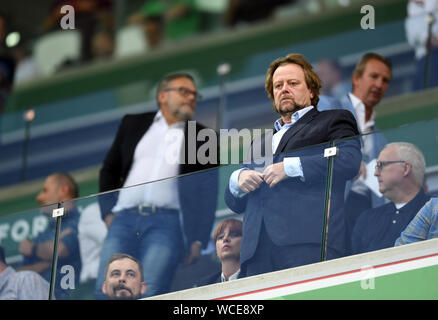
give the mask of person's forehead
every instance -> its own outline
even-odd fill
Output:
[[[237,225],[233,224],[227,224],[220,230],[219,234],[223,234],[227,232],[229,233],[234,232],[240,232],[240,228]]]
[[[46,187],[52,187],[54,186],[56,181],[54,176],[50,176],[46,178],[44,185]]]
[[[396,147],[392,146],[389,146],[381,151],[379,159],[382,160],[388,160],[386,159],[397,157],[397,151]]]
[[[301,66],[298,65],[293,63],[287,63],[289,64],[284,64],[279,66],[274,72],[273,77],[273,81],[280,80],[284,78],[303,78],[304,76],[304,72]]]
[[[365,68],[365,72],[373,72],[386,73],[389,77],[390,73],[390,70],[386,64],[379,60],[375,59],[371,59],[366,63]]]
[[[179,77],[181,78],[176,78],[170,81],[170,85],[175,86],[183,86],[190,89],[196,89],[196,87],[192,80],[188,78],[184,77]]]
[[[111,263],[109,267],[110,272],[111,271],[116,270],[131,270],[131,269],[137,272],[139,271],[137,263],[132,260],[128,258],[124,258],[122,259],[116,260]]]

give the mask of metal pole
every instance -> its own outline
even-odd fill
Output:
[[[229,64],[228,63],[224,63],[220,65],[219,65],[217,69],[217,73],[219,74],[220,86],[220,92],[219,103],[217,113],[216,128],[216,130],[218,133],[223,125],[223,119],[227,108],[226,93],[226,81],[225,76],[230,72],[231,68]]]
[[[32,109],[27,111],[24,115],[25,125],[25,135],[23,145],[22,164],[21,175],[20,179],[23,183],[27,178],[27,164],[28,152],[28,148],[30,137],[30,126],[35,117],[35,113]]]
[[[23,144],[22,164],[21,175],[21,179],[20,179],[23,183],[26,179],[27,167],[27,162],[28,148],[30,133],[30,122],[26,121],[25,126],[25,136]]]
[[[64,208],[62,208],[62,204],[58,202],[58,208],[53,211],[52,217],[56,217],[56,228],[55,235],[53,252],[52,261],[51,276],[50,283],[49,296],[49,300],[54,300],[55,298],[55,287],[57,267],[59,237],[62,219],[62,217],[64,213]]]
[[[326,256],[327,247],[328,227],[329,219],[330,215],[331,193],[333,176],[333,172],[334,158],[337,154],[337,149],[334,145],[334,141],[330,141],[330,148],[325,149],[324,153],[324,157],[328,158],[327,177],[326,182],[325,199],[324,210],[323,225],[321,247],[321,256],[320,260],[325,262]]]

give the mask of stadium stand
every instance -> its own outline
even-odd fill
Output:
[[[123,114],[155,110],[154,84],[161,75],[174,70],[194,70],[204,99],[199,103],[196,119],[215,128],[221,94],[220,79],[215,68],[224,61],[231,65],[231,71],[226,80],[226,112],[223,116],[223,127],[235,129],[269,127],[275,119],[264,89],[265,72],[270,61],[289,52],[301,52],[313,63],[323,58],[337,57],[344,74],[350,74],[359,57],[366,51],[376,51],[389,57],[393,63],[393,80],[385,98],[379,106],[377,122],[389,140],[403,139],[417,144],[422,148],[428,161],[427,180],[430,191],[438,192],[438,159],[436,155],[436,141],[430,139],[430,132],[436,132],[436,120],[438,116],[438,87],[412,94],[414,69],[414,50],[407,45],[403,27],[406,14],[406,0],[370,1],[366,3],[374,5],[376,14],[376,30],[360,30],[361,4],[360,0],[347,7],[334,6],[332,10],[303,15],[303,12],[291,7],[284,9],[275,21],[265,21],[243,28],[215,31],[197,36],[182,43],[169,43],[153,51],[148,51],[145,42],[128,47],[125,36],[139,38],[141,30],[128,27],[118,33],[115,60],[82,66],[43,78],[17,87],[11,95],[5,112],[0,119],[0,241],[7,225],[10,230],[18,220],[26,220],[31,229],[40,218],[33,200],[45,177],[56,170],[72,172],[80,186],[82,199],[79,206],[84,208],[95,200],[93,195],[97,193],[98,171]],[[205,269],[217,266],[210,247],[195,269],[179,270],[172,291],[190,288],[191,277],[205,273]],[[23,111],[33,108],[37,115],[31,125],[27,164],[27,181],[21,181],[25,125]],[[10,247],[7,251],[10,262],[20,261],[12,236],[7,237]],[[217,16],[224,7],[225,0],[217,7],[206,6],[211,2],[198,0],[210,14]],[[215,225],[231,214],[220,199]],[[52,66],[46,68],[50,74],[58,60],[51,58]],[[48,57],[36,49],[36,56]],[[223,176],[227,175],[231,168],[224,168]],[[223,177],[222,186],[226,183]]]

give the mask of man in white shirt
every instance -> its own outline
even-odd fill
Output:
[[[109,227],[107,236],[103,244],[95,293],[97,298],[103,298],[101,289],[104,278],[104,268],[109,258],[115,253],[127,253],[141,261],[144,269],[145,281],[148,287],[147,296],[165,293],[169,291],[176,268],[184,255],[186,265],[195,262],[200,255],[201,249],[207,246],[213,224],[217,198],[217,170],[203,170],[217,166],[217,156],[213,162],[200,163],[197,156],[193,162],[193,154],[198,155],[198,151],[203,142],[197,141],[196,137],[189,136],[190,126],[195,126],[196,132],[207,129],[198,123],[188,122],[193,116],[197,102],[200,97],[192,77],[184,72],[167,76],[159,84],[157,90],[157,100],[160,111],[124,116],[114,141],[105,159],[100,174],[100,192],[122,188],[119,192],[106,193],[99,197],[102,218]],[[192,174],[176,177],[187,172]]]
[[[352,229],[359,214],[365,210],[383,205],[386,200],[382,197],[380,198],[374,194],[372,192],[359,177],[362,176],[365,180],[367,174],[365,164],[378,157],[380,152],[385,146],[387,142],[386,138],[380,133],[375,133],[378,129],[375,124],[376,113],[375,108],[384,96],[392,79],[392,63],[385,57],[376,53],[371,52],[365,54],[357,64],[353,72],[352,79],[352,92],[347,95],[347,103],[343,105],[326,101],[327,97],[321,96],[321,101],[318,106],[318,110],[346,109],[353,113],[356,119],[362,140],[362,146],[363,162],[361,166],[360,173],[352,183],[347,187],[348,193],[345,206],[349,213],[347,216],[347,237],[350,238]]]

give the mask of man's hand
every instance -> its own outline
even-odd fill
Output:
[[[190,251],[189,255],[185,258],[184,262],[184,266],[188,266],[188,265],[192,264],[197,261],[197,260],[200,256],[201,250],[201,246],[200,242],[196,241],[191,244]]]
[[[254,170],[244,170],[240,172],[238,181],[238,185],[239,187],[243,192],[247,193],[251,192],[255,190],[260,186],[263,181],[263,174],[260,173]]]
[[[33,264],[27,265],[17,268],[16,272],[17,271],[33,271],[40,274],[44,272],[50,268],[52,263],[50,262],[52,261],[39,261]]]
[[[263,173],[264,180],[270,187],[271,188],[281,181],[286,178],[286,171],[285,173],[283,162],[279,162],[268,166],[269,167],[266,167]]]

